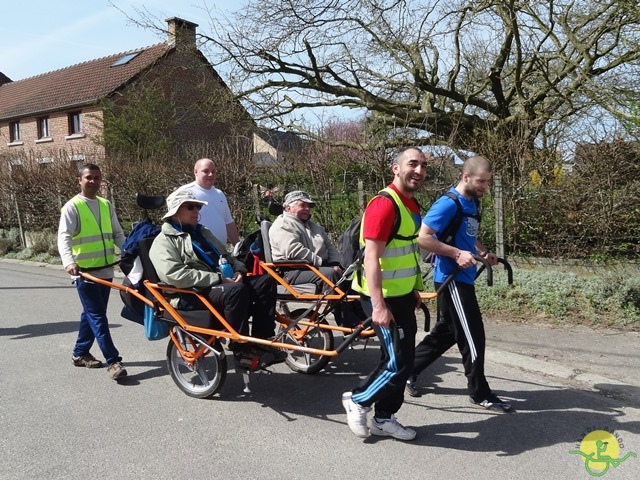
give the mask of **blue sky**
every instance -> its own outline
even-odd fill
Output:
[[[22,0],[9,2],[3,9],[3,24],[0,30],[0,71],[15,81],[85,61],[157,43],[166,39],[154,31],[137,27],[126,17],[140,18],[136,11],[147,10],[149,14],[161,20],[175,16],[197,23],[202,32],[207,32],[210,17],[204,8],[209,7],[214,15],[236,9],[242,4],[242,0],[184,0]]]

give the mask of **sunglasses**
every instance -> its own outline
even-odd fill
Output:
[[[190,211],[197,210],[201,210],[202,206],[201,204],[183,204],[182,207],[183,207]]]

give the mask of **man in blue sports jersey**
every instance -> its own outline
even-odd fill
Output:
[[[458,207],[454,199],[445,194],[433,204],[423,220],[418,239],[419,247],[435,254],[434,280],[436,290],[449,275],[459,269],[453,280],[439,296],[440,316],[431,331],[416,347],[413,376],[408,379],[406,389],[411,396],[421,396],[414,384],[418,375],[456,343],[461,353],[471,404],[493,411],[503,413],[511,411],[512,407],[499,398],[491,391],[484,373],[485,347],[486,340],[482,317],[475,293],[476,254],[486,258],[490,265],[497,265],[497,256],[489,252],[477,239],[479,220],[477,199],[481,198],[488,189],[492,174],[491,165],[485,157],[475,156],[466,160],[462,167],[462,176],[456,187],[450,190],[459,198],[462,209],[462,222],[450,243],[444,243],[440,237],[457,216]]]

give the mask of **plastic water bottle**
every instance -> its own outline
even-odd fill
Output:
[[[234,273],[232,266],[228,263],[227,259],[223,257],[221,257],[219,263],[219,270],[221,274],[224,278],[232,278]]]

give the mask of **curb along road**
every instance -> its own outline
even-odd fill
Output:
[[[511,322],[495,322],[490,319],[486,322],[487,338],[487,360],[558,379],[577,388],[587,388],[607,396],[623,400],[636,407],[640,407],[640,332],[599,328],[591,328],[579,325],[563,325],[526,324]]]

